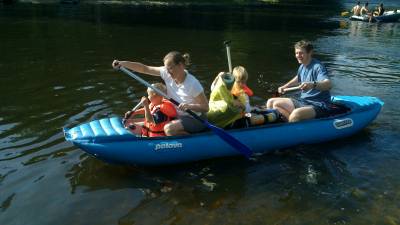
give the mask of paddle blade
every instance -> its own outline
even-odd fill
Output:
[[[227,143],[233,147],[245,156],[247,157],[245,158],[250,158],[253,153],[253,152],[250,148],[239,141],[228,133],[222,129],[211,124],[205,121],[204,121],[207,126],[217,135]]]
[[[342,11],[341,16],[343,16],[344,17],[349,15],[349,12],[347,11],[343,12]]]

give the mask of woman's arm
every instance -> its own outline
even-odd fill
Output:
[[[156,76],[160,76],[160,72],[163,67],[158,67],[148,66],[141,63],[137,62],[124,61],[114,60],[112,64],[112,65],[114,68],[118,68],[121,66],[140,73]]]
[[[188,109],[198,112],[203,112],[205,113],[209,111],[209,108],[208,101],[203,91],[197,96],[195,97],[193,103],[182,103],[177,107],[181,110],[184,111]]]

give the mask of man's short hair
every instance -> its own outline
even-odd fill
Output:
[[[311,52],[313,50],[313,46],[310,41],[305,40],[301,40],[301,41],[296,42],[294,46],[295,49],[305,49],[307,53]]]

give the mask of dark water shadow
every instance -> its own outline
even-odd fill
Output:
[[[142,26],[163,27],[170,27],[185,28],[191,30],[201,29],[206,30],[234,30],[238,29],[255,30],[265,29],[272,30],[290,30],[297,31],[307,29],[330,29],[339,27],[337,23],[331,22],[326,19],[337,14],[337,9],[342,7],[340,1],[331,1],[322,3],[309,1],[301,2],[296,2],[269,4],[253,6],[220,5],[202,6],[184,6],[152,7],[137,5],[118,5],[86,4],[77,6],[71,5],[59,5],[49,4],[29,5],[18,4],[14,6],[9,6],[4,10],[3,15],[9,18],[14,18],[20,20],[24,18],[50,18],[70,21],[77,20],[94,23],[100,26],[107,23],[132,26],[138,25]]]

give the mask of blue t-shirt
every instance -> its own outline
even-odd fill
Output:
[[[302,63],[300,66],[297,73],[298,81],[299,83],[308,82],[315,82],[313,81],[319,82],[329,78],[328,73],[324,65],[319,61],[315,59],[312,59],[310,63],[306,66],[305,67]],[[302,91],[301,94],[300,98],[309,101],[329,103],[331,100],[331,96],[329,91],[322,91],[315,89],[311,89],[307,91]]]

